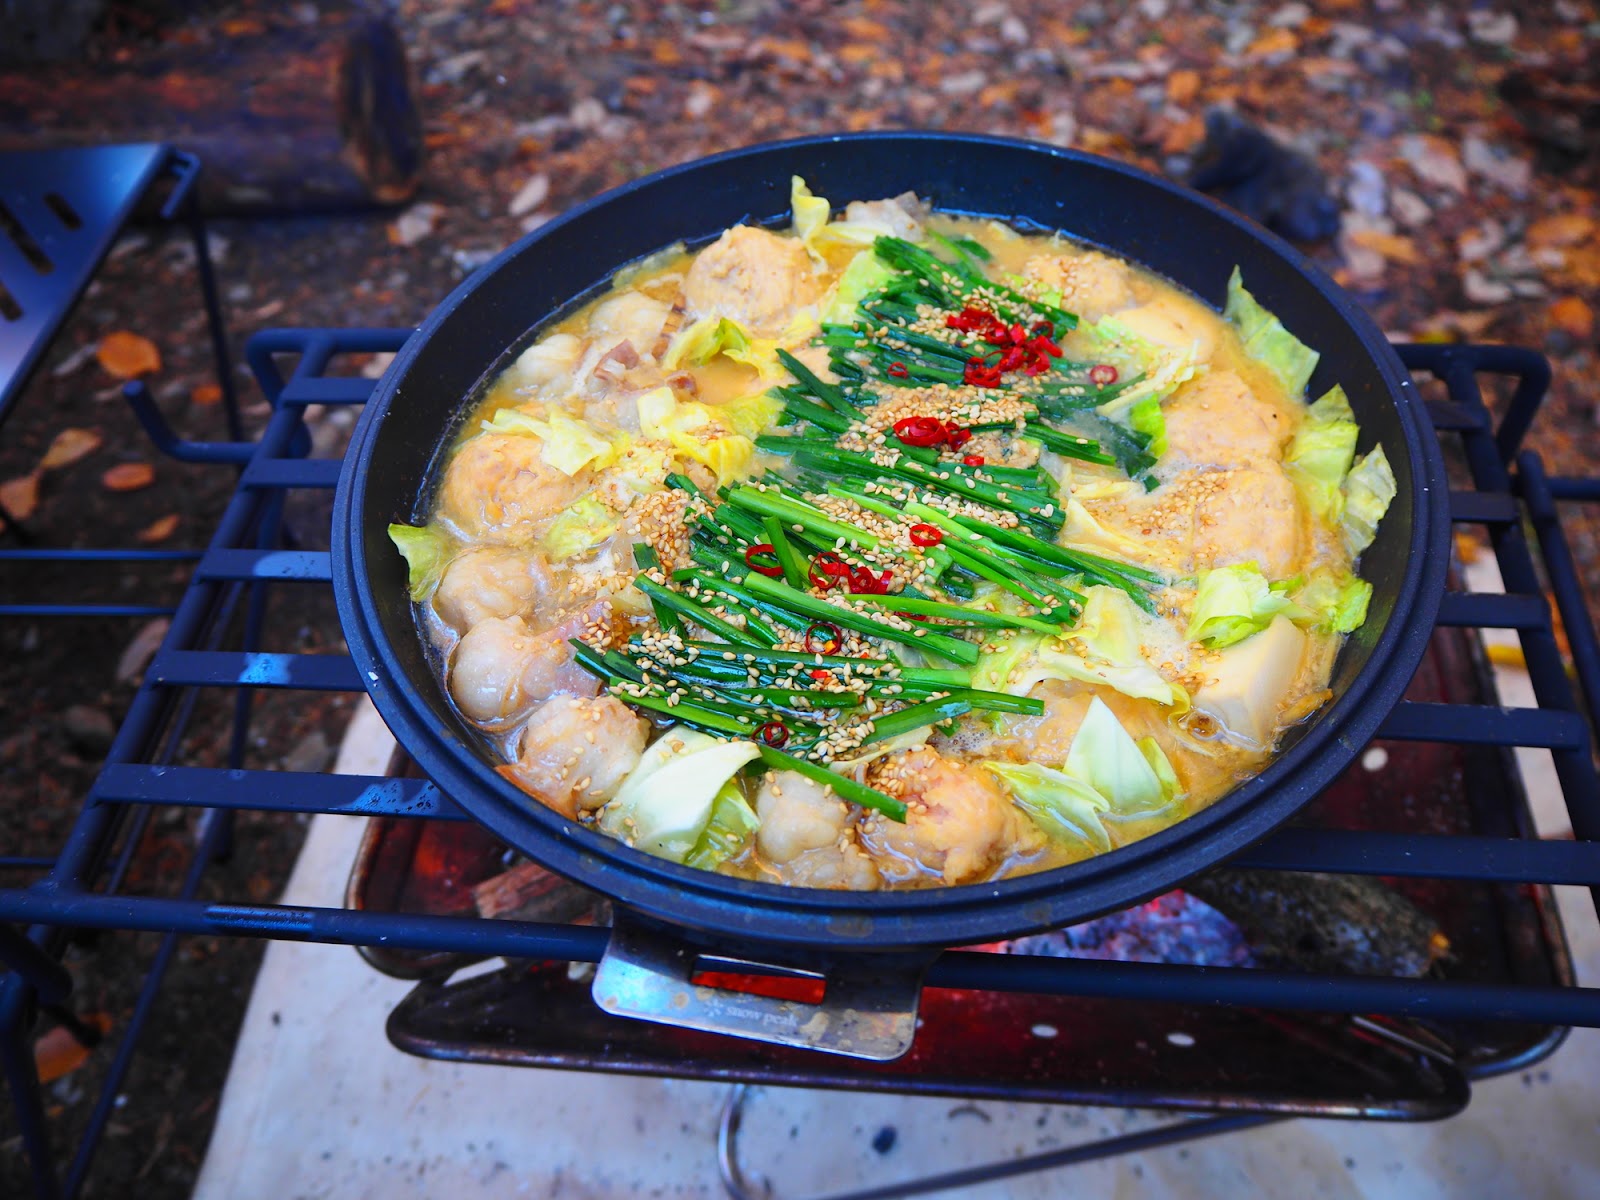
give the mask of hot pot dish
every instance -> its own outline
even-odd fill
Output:
[[[828,889],[912,889],[993,881],[1090,859],[1185,819],[1264,769],[1284,732],[1322,707],[1341,641],[1365,621],[1371,589],[1358,568],[1397,487],[1382,445],[1357,456],[1358,423],[1341,389],[1305,394],[1318,355],[1251,297],[1249,262],[1234,271],[1223,313],[1134,264],[1062,238],[931,212],[913,193],[835,207],[794,178],[789,227],[734,226],[699,251],[672,246],[621,271],[606,294],[542,330],[480,394],[437,467],[427,522],[389,528],[407,562],[415,616],[451,701],[503,761],[498,771],[537,804],[658,858],[744,879]]]

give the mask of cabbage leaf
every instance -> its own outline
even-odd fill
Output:
[[[586,494],[568,506],[552,520],[541,540],[541,546],[552,560],[561,561],[587,552],[610,538],[620,527],[618,517],[592,494]]]
[[[985,760],[980,765],[1001,779],[1008,787],[1012,801],[1050,836],[1067,841],[1084,841],[1100,852],[1111,849],[1110,839],[1099,817],[1109,806],[1104,796],[1074,775],[1036,763],[1018,764],[995,760]]]
[[[1265,628],[1279,612],[1292,615],[1293,601],[1285,592],[1286,585],[1271,585],[1253,562],[1215,568],[1200,574],[1198,591],[1185,634],[1186,641],[1198,641],[1213,649],[1219,649],[1241,641]]]
[[[655,856],[682,863],[694,851],[712,820],[715,803],[725,784],[747,763],[760,756],[759,748],[750,741],[722,741],[704,733],[673,727],[650,746],[601,815],[601,830]]]
[[[1330,523],[1340,521],[1344,506],[1343,483],[1352,463],[1359,431],[1343,389],[1337,385],[1307,409],[1304,420],[1289,447],[1285,457],[1285,469],[1309,509],[1320,519]]]
[[[1355,463],[1344,481],[1344,509],[1341,526],[1346,547],[1353,558],[1362,553],[1373,541],[1379,523],[1397,493],[1397,482],[1381,444]]]
[[[839,277],[832,296],[824,311],[823,320],[828,323],[853,323],[860,317],[859,306],[862,299],[879,291],[894,277],[895,272],[869,249],[856,254]]]
[[[988,759],[980,764],[1007,784],[1012,800],[1049,835],[1066,840],[1080,840],[1103,852],[1112,846],[1104,824],[1154,815],[1170,806],[1181,794],[1178,780],[1169,759],[1154,738],[1132,739],[1103,700],[1093,698],[1064,763],[1059,769],[1036,763],[1018,764]]]
[[[827,226],[831,215],[831,206],[828,200],[813,194],[802,177],[795,175],[791,177],[791,201],[793,230],[811,251],[814,238]]]
[[[1269,369],[1293,397],[1301,397],[1321,356],[1318,352],[1308,347],[1286,329],[1278,318],[1261,306],[1243,285],[1240,269],[1236,266],[1229,280],[1224,316],[1238,327],[1246,353]]]
[[[1093,356],[1117,366],[1123,376],[1135,379],[1114,397],[1096,409],[1100,415],[1130,425],[1131,411],[1145,401],[1154,401],[1158,404],[1181,385],[1206,368],[1198,359],[1199,343],[1195,342],[1180,350],[1156,344],[1114,315],[1108,315],[1080,330],[1087,335]],[[1155,419],[1144,409],[1146,425],[1155,425]]]
[[[1129,596],[1117,588],[1098,586],[1085,589],[1085,606],[1077,626],[1058,637],[1019,633],[998,648],[982,653],[973,669],[972,687],[1025,696],[1040,682],[1056,679],[1106,685],[1126,695],[1186,711],[1190,701],[1184,689],[1169,682],[1145,660],[1140,650],[1139,615]]]
[[[763,427],[778,403],[757,397],[715,409],[694,401],[680,400],[670,387],[662,386],[641,394],[636,399],[643,437],[667,442],[685,457],[705,464],[716,474],[719,487],[734,482],[750,473],[754,460],[754,444],[750,436],[730,427],[749,426],[758,419]]]
[[[1298,621],[1325,632],[1348,633],[1360,627],[1365,621],[1373,589],[1370,583],[1347,573],[1320,567],[1294,595],[1294,603],[1304,614]]]
[[[1106,802],[1106,810],[1115,816],[1132,817],[1156,812],[1170,804],[1176,795],[1176,777],[1164,753],[1151,738],[1136,743],[1101,699],[1094,697],[1070,748],[1063,769],[1099,793]],[[1151,760],[1167,764],[1158,768]]]
[[[585,422],[556,409],[551,410],[544,420],[515,408],[502,408],[483,424],[485,431],[538,436],[541,440],[540,458],[571,478],[586,466],[605,467],[620,454],[626,443],[626,437],[606,438]]]
[[[1133,405],[1128,411],[1128,422],[1131,429],[1147,438],[1146,451],[1158,460],[1164,456],[1168,448],[1166,422],[1159,397],[1148,396]]]
[[[443,529],[432,524],[420,528],[397,523],[389,525],[387,531],[391,540],[408,563],[408,588],[411,599],[418,602],[424,601],[433,592],[454,553],[455,542]]]
[[[760,827],[761,821],[744,797],[736,779],[728,779],[713,798],[708,823],[684,860],[686,865],[702,869],[712,869],[742,851]]]

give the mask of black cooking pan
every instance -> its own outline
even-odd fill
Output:
[[[1014,140],[940,133],[883,133],[807,139],[740,150],[670,169],[603,195],[522,239],[457,288],[408,341],[367,404],[345,461],[334,512],[334,582],[348,646],[385,721],[427,774],[472,815],[534,859],[620,901],[651,928],[623,919],[596,997],[631,1012],[627,990],[655,971],[686,977],[691,955],[661,950],[662,928],[794,959],[800,948],[825,955],[809,966],[837,968],[839,952],[875,953],[966,944],[1071,923],[1142,901],[1246,847],[1292,815],[1352,760],[1403,693],[1428,640],[1442,590],[1449,530],[1443,469],[1435,439],[1410,379],[1378,329],[1354,302],[1292,247],[1206,198],[1112,161]],[[749,882],[668,863],[581,828],[541,806],[496,774],[490,746],[452,708],[413,621],[404,563],[385,534],[390,522],[421,523],[430,508],[436,466],[455,429],[496,374],[553,317],[597,295],[619,266],[676,241],[705,242],[736,222],[785,223],[793,173],[836,202],[916,191],[939,208],[1062,231],[1141,263],[1219,307],[1236,263],[1257,299],[1322,356],[1310,393],[1341,383],[1362,427],[1361,453],[1381,440],[1395,470],[1399,492],[1360,568],[1374,590],[1368,621],[1344,646],[1333,675],[1334,700],[1290,735],[1269,768],[1203,812],[1128,847],[1064,868],[990,884],[876,893],[834,892]],[[777,1026],[796,1022],[753,1008],[737,1021],[744,1032],[813,1044]],[[856,969],[853,1015],[896,1006]],[[705,996],[676,985],[663,1001],[694,1008]],[[872,1039],[874,1020],[857,1021],[846,1051]],[[889,958],[885,978],[904,978],[907,959]]]

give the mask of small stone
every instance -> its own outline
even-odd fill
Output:
[[[116,735],[116,727],[111,717],[102,709],[88,705],[79,704],[68,707],[61,715],[62,726],[71,744],[82,753],[101,758],[109,750]]]
[[[1365,217],[1378,218],[1385,214],[1387,206],[1385,181],[1381,171],[1374,163],[1360,160],[1351,163],[1349,170],[1350,180],[1346,188],[1346,199],[1353,209]]]
[[[1398,149],[1400,156],[1422,181],[1463,195],[1467,189],[1467,174],[1454,147],[1442,138],[1424,134],[1409,134],[1399,140]]]
[[[1474,10],[1465,14],[1469,33],[1473,40],[1484,44],[1501,46],[1510,44],[1516,37],[1519,23],[1513,14]]]
[[[1426,201],[1412,191],[1405,189],[1395,189],[1389,199],[1389,207],[1395,218],[1402,226],[1409,228],[1420,228],[1432,218],[1433,211]]]
[[[1462,279],[1464,293],[1467,299],[1475,304],[1484,305],[1502,304],[1512,298],[1513,290],[1508,284],[1491,279],[1474,267],[1464,272]]]
[[[540,172],[529,178],[512,200],[509,206],[509,211],[512,216],[520,217],[532,212],[543,204],[550,192],[550,182],[547,174]]]
[[[302,738],[282,759],[283,769],[290,772],[315,773],[323,771],[332,760],[333,751],[321,730],[313,730]]]

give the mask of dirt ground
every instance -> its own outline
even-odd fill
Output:
[[[574,203],[643,173],[735,145],[822,131],[929,126],[1017,135],[1113,156],[1182,179],[1199,148],[1207,109],[1230,105],[1317,161],[1343,214],[1343,233],[1306,249],[1362,300],[1396,339],[1498,341],[1537,347],[1553,357],[1557,382],[1532,439],[1556,471],[1579,473],[1600,462],[1593,305],[1600,301],[1597,134],[1564,120],[1563,89],[1596,53],[1600,16],[1591,2],[1498,8],[1455,0],[1426,8],[1385,0],[1322,3],[989,3],[929,6],[875,0],[679,4],[402,0],[389,6],[410,52],[430,152],[422,193],[401,212],[213,224],[214,245],[236,357],[249,334],[272,325],[411,325],[492,253]],[[158,459],[95,354],[115,332],[149,339],[162,363],[148,379],[167,415],[190,437],[222,438],[191,258],[183,237],[143,228],[121,242],[0,437],[0,482],[28,477],[63,428],[93,431],[99,448],[43,475],[32,526],[43,544],[203,546],[233,485],[230,471]],[[12,854],[47,854],[61,842],[135,688],[118,663],[147,622],[0,619],[0,847]],[[260,948],[247,942],[183,941],[83,1194],[184,1197],[200,1164]],[[105,934],[72,946],[77,1010],[106,1016],[114,1032],[106,1046],[46,1088],[58,1144],[69,1144],[87,1117],[157,938]],[[295,695],[266,699],[253,725],[247,767],[327,764],[350,701]],[[172,601],[187,570],[169,563],[155,568],[0,568],[6,598]],[[301,821],[246,817],[232,858],[211,871],[203,895],[268,901],[283,884],[301,837]],[[153,821],[128,877],[132,889],[166,890],[186,859],[195,818],[175,812]],[[272,613],[268,649],[310,650],[340,643],[330,596],[299,593]],[[201,707],[180,761],[222,765],[231,709],[222,700]],[[24,1194],[26,1174],[11,1113],[0,1114],[0,1194]],[[1600,522],[1573,526],[1592,595],[1600,585]],[[137,55],[141,42],[178,36],[179,27],[121,28],[111,49]],[[154,468],[147,487],[110,491],[105,472],[134,463]],[[308,543],[326,544],[326,512],[311,506],[294,517]],[[240,370],[247,423],[259,429],[267,407]],[[17,886],[33,876],[0,869],[0,886]],[[189,34],[203,39],[218,20],[211,14]]]

